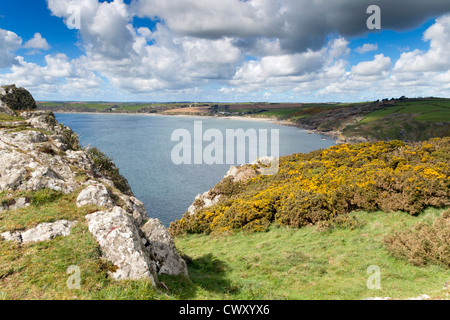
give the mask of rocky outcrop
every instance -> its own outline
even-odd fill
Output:
[[[30,199],[27,197],[19,197],[21,198],[13,199],[4,201],[0,207],[0,211],[7,210],[16,210],[30,206]]]
[[[89,205],[94,205],[106,207],[110,207],[114,205],[114,203],[107,188],[102,184],[92,184],[86,188],[81,191],[77,198],[76,202],[78,207]]]
[[[13,83],[12,85],[8,85],[0,87],[0,100],[3,107],[7,107],[11,110],[36,110],[37,106],[35,101],[31,94],[24,88],[17,88]]]
[[[110,274],[115,280],[128,280],[149,279],[154,286],[157,279],[156,265],[148,253],[144,244],[141,232],[133,219],[120,207],[115,207],[109,210],[97,212],[86,216],[88,222],[89,230],[94,236],[98,242],[102,251],[104,258],[111,262],[119,269]]]
[[[36,227],[23,232],[18,231],[16,232],[7,232],[0,234],[3,239],[9,241],[15,241],[24,244],[51,240],[59,236],[65,236],[69,235],[71,230],[77,222],[75,221],[71,221],[62,220],[52,223],[45,223],[41,224]]]
[[[120,194],[120,201],[124,203],[125,210],[126,210],[128,214],[132,216],[139,225],[143,225],[144,222],[148,219],[148,215],[144,205],[142,202],[133,196],[130,196],[122,194],[121,196]]]
[[[158,282],[158,274],[188,275],[186,264],[177,252],[172,238],[158,219],[150,219],[143,203],[133,196],[131,191],[124,194],[114,182],[124,180],[117,179],[118,171],[114,172],[115,181],[100,169],[87,150],[80,148],[76,134],[69,128],[58,124],[52,112],[44,111],[30,111],[33,107],[33,102],[18,88],[12,86],[0,89],[0,104],[11,110],[11,104],[20,114],[16,121],[10,121],[0,129],[0,191],[7,195],[0,207],[0,211],[22,209],[34,204],[30,198],[21,196],[15,199],[12,194],[21,190],[31,193],[44,189],[49,189],[65,194],[76,193],[76,206],[81,207],[88,206],[97,207],[98,211],[88,214],[86,220],[89,230],[97,241],[101,250],[103,258],[111,262],[116,270],[111,273],[111,277],[118,280],[147,279],[154,285]],[[51,240],[59,236],[67,236],[76,222],[62,220],[40,224],[30,230],[3,232],[0,237],[6,241],[15,241],[22,244]],[[115,168],[109,158],[107,163]],[[21,94],[14,97],[14,92]],[[96,157],[102,156],[96,153]]]
[[[249,164],[241,166],[231,166],[224,178],[232,177],[233,181],[240,181],[244,182],[259,175],[272,175],[277,173],[279,164],[279,160],[277,158],[269,156],[264,156],[258,158],[253,162]]]
[[[145,245],[156,263],[156,267],[159,274],[177,275],[180,274],[187,276],[187,267],[185,262],[176,252],[174,242],[168,231],[158,219],[150,219],[142,228],[143,233],[146,240]]]
[[[4,103],[0,99],[0,113],[5,114],[11,116],[16,116],[16,113],[12,110]]]
[[[10,132],[3,129],[0,133],[0,164],[0,190],[18,189],[19,190],[31,190],[35,191],[46,188],[67,193],[73,192],[79,185],[75,179],[75,173],[66,160],[64,152],[49,141],[51,138],[42,133],[31,130],[27,130],[19,132]]]
[[[279,159],[268,156],[257,158],[254,162],[240,166],[231,166],[221,183],[228,179],[232,182],[244,182],[259,175],[273,175],[278,171]],[[202,210],[213,206],[226,197],[222,192],[215,187],[202,194],[197,195],[193,203],[188,209],[188,213],[192,215]]]
[[[205,209],[210,207],[218,203],[222,195],[217,195],[210,190],[202,194],[197,195],[193,203],[188,209],[189,214],[194,214],[202,209]]]

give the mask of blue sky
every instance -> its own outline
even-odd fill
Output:
[[[307,0],[219,0],[207,2],[200,0],[130,0],[126,1],[70,0],[20,0],[4,3],[0,9],[0,85],[12,83],[25,87],[39,100],[130,101],[218,101],[327,102],[373,100],[404,95],[411,96],[450,96],[450,2],[446,0],[430,0],[424,5],[412,0],[397,0],[395,7],[389,0],[338,0],[331,2]],[[375,2],[381,9],[381,30],[368,30],[366,22],[370,15],[365,9]],[[70,29],[70,18],[79,23],[79,29]],[[74,16],[74,7],[79,14]]]

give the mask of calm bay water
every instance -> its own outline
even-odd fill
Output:
[[[277,125],[267,122],[206,118],[159,116],[135,115],[81,114],[55,114],[58,121],[70,127],[80,136],[81,143],[84,147],[89,145],[97,147],[114,160],[121,173],[129,182],[136,197],[144,203],[150,216],[160,219],[167,228],[171,222],[182,217],[183,213],[187,210],[197,194],[207,191],[220,181],[229,169],[230,165],[174,165],[171,159],[172,148],[179,142],[172,142],[171,137],[174,130],[179,129],[187,129],[194,135],[194,121],[203,121],[203,132],[210,128],[222,130],[224,138],[226,129],[268,129],[270,142],[270,129],[279,129],[279,149],[280,155],[288,155],[294,153],[306,152],[327,147],[335,144],[334,140],[315,134],[309,134],[304,130],[293,127]],[[210,142],[205,142],[203,146],[207,146]]]

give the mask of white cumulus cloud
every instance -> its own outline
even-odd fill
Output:
[[[36,49],[49,50],[50,48],[50,46],[45,38],[44,39],[40,33],[35,33],[32,39],[29,40],[24,44],[24,48],[31,49]]]
[[[378,50],[378,46],[377,44],[365,43],[364,45],[357,48],[355,50],[357,53],[362,54]]]
[[[450,15],[446,15],[437,19],[435,24],[430,27],[425,31],[423,39],[430,43],[430,49],[425,52],[418,50],[402,53],[401,57],[396,63],[395,70],[399,72],[438,72],[450,69]]]
[[[4,29],[0,29],[0,68],[6,68],[16,63],[16,57],[15,53],[20,47],[22,43],[22,39],[18,35],[13,32]]]

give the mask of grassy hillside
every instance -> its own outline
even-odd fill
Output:
[[[364,136],[379,140],[400,139],[400,140],[413,141],[425,140],[434,137],[450,136],[450,104],[448,99],[412,99],[405,101],[399,101],[394,104],[372,112],[368,114],[360,121],[349,125],[343,129],[343,134],[349,137]]]
[[[313,225],[300,229],[272,226],[266,232],[248,234],[240,231],[226,236],[188,235],[178,237],[176,242],[178,249],[190,257],[189,272],[193,283],[181,282],[172,278],[164,278],[165,283],[176,297],[184,299],[352,299],[362,299],[370,297],[389,297],[397,299],[404,299],[426,294],[433,298],[445,298],[444,283],[449,280],[449,269],[439,265],[431,264],[421,267],[408,264],[405,260],[393,258],[384,246],[383,239],[397,230],[409,229],[419,222],[430,224],[442,214],[443,209],[427,209],[416,217],[404,212],[355,212],[350,215],[362,223],[358,228],[350,228],[343,225],[324,229]],[[372,290],[367,288],[367,281],[370,275],[366,271],[372,265],[379,266],[381,273],[381,290]]]
[[[360,123],[368,123],[379,120],[387,116],[395,113],[398,114],[411,114],[415,116],[413,120],[420,121],[450,121],[450,106],[447,99],[427,99],[423,100],[417,100],[400,102],[395,105],[386,107],[382,109],[369,113]]]
[[[442,214],[443,209],[429,209],[417,216],[412,216],[407,213],[359,212],[353,214],[360,223],[358,229],[341,225],[323,229],[313,226],[297,229],[272,226],[267,232],[249,234],[240,232],[222,237],[212,237],[208,235],[190,235],[178,237],[176,241],[177,248],[187,257],[190,281],[180,277],[160,276],[160,281],[164,282],[168,290],[162,288],[154,289],[148,281],[114,281],[106,273],[112,266],[102,260],[97,243],[88,230],[84,216],[90,211],[99,210],[93,207],[77,208],[74,204],[78,192],[67,195],[56,194],[50,191],[42,191],[35,194],[27,194],[34,199],[30,208],[0,213],[1,231],[22,229],[43,222],[48,222],[63,218],[80,221],[69,236],[35,244],[21,245],[0,241],[0,299],[157,299],[360,299],[376,296],[389,296],[395,298],[406,298],[426,294],[438,299],[445,296],[442,286],[449,278],[449,270],[442,266],[431,264],[421,267],[410,265],[405,260],[393,258],[382,244],[384,237],[397,230],[410,228],[420,221],[431,224],[434,219]],[[381,290],[369,290],[366,285],[369,275],[366,271],[371,264],[381,267]],[[81,290],[69,290],[66,283],[69,276],[67,269],[71,264],[81,267]],[[1,199],[7,198],[7,194],[1,193]]]
[[[273,176],[261,176],[242,182],[234,182],[227,177],[211,191],[224,197],[217,204],[191,215],[186,213],[182,219],[172,224],[170,230],[177,235],[177,246],[188,258],[192,283],[180,283],[166,279],[169,286],[180,298],[223,299],[362,299],[375,296],[403,299],[425,294],[437,299],[448,298],[450,291],[442,286],[449,280],[450,256],[450,211],[445,209],[450,205],[449,137],[420,143],[408,144],[398,141],[342,145],[305,154],[292,155],[281,159],[279,173]],[[377,266],[381,273],[381,290],[367,288],[368,266]]]
[[[40,223],[52,222],[62,219],[79,221],[69,236],[36,243],[19,245],[14,242],[0,241],[0,299],[8,300],[37,299],[167,299],[171,298],[166,292],[153,289],[149,281],[134,281],[116,282],[108,276],[107,271],[113,267],[102,259],[99,245],[89,231],[86,220],[84,215],[97,211],[101,208],[91,206],[79,208],[75,205],[77,196],[81,190],[65,195],[46,189],[35,192],[13,191],[0,193],[0,201],[5,202],[18,197],[28,197],[31,201],[31,206],[23,209],[4,211],[0,211],[0,232],[22,230],[34,227]],[[81,268],[81,286],[80,290],[68,289],[67,282],[70,275],[66,271],[72,264]]]

